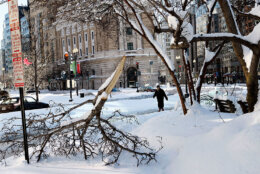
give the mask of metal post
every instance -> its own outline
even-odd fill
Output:
[[[186,72],[185,77],[185,91],[187,95],[188,93],[188,89],[187,84],[188,76]]]
[[[82,75],[82,79],[81,77],[82,81],[82,85],[81,89],[85,88],[84,87],[84,86],[83,82],[84,84],[83,73],[81,73]]]
[[[72,102],[73,101],[72,96],[72,83],[71,72],[70,68],[71,62],[71,56],[69,52],[69,72],[70,86],[70,98],[69,102]]]
[[[75,72],[76,70],[75,74],[76,86],[76,94],[78,97],[78,81],[77,68],[77,54],[75,57]]]
[[[77,49],[74,51],[73,49],[74,54],[75,68],[75,73],[76,87],[76,94],[78,97],[78,82],[77,77],[78,79],[77,72]]]
[[[22,121],[23,131],[24,147],[25,155],[25,159],[29,165],[29,159],[28,144],[27,136],[26,125],[25,111],[24,104],[24,90],[23,88],[19,88],[20,96],[20,105],[21,109]]]
[[[76,93],[78,97],[78,80],[76,80]]]
[[[3,90],[5,90],[5,68],[3,71]]]

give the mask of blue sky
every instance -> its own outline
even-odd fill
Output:
[[[0,44],[1,46],[1,41],[3,37],[3,23],[5,14],[8,13],[8,3],[3,3],[5,4],[1,4],[0,7]],[[19,5],[27,5],[27,0],[18,0]]]

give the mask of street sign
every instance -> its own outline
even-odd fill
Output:
[[[21,41],[21,37],[19,19],[18,0],[8,0],[9,16],[9,20],[11,39],[12,53],[13,71],[13,75],[14,85],[17,89],[19,86],[20,97],[21,113],[22,117],[22,121],[23,133],[24,143],[25,159],[29,165],[29,155],[28,144],[26,126],[26,121],[24,105],[24,78],[23,65],[22,54]]]
[[[11,36],[12,53],[13,67],[13,73],[14,83],[15,87],[24,87],[24,81],[23,62],[22,57],[21,38],[20,27],[19,22],[19,18],[18,1],[16,0],[8,0],[9,14],[9,21]]]

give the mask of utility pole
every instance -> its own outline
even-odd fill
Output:
[[[71,73],[70,69],[71,61],[71,56],[69,52],[65,52],[64,56],[65,62],[65,63],[68,67],[68,72],[70,83],[70,98],[69,102],[72,102],[73,101],[72,96],[72,84]]]

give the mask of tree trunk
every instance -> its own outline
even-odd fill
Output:
[[[189,70],[190,84],[192,92],[192,94],[189,95],[192,95],[193,94],[194,99],[196,102],[197,98],[196,100],[196,95],[193,81],[191,69],[190,63],[188,60],[187,65]]]
[[[237,30],[236,23],[235,19],[232,17],[232,13],[229,7],[227,0],[220,0],[217,2],[219,2],[221,9],[225,18],[228,29],[228,31],[232,33],[237,34],[240,32]],[[237,42],[232,42],[233,48],[237,57],[238,61],[239,61],[242,67],[242,69],[247,80],[249,73],[246,64],[243,58],[243,50],[241,44]]]
[[[249,77],[248,77],[246,82],[247,86],[247,100],[249,108],[249,112],[253,112],[254,111],[254,107],[258,100],[258,71],[257,71],[259,63],[260,55],[256,55],[254,54],[252,58],[252,62],[251,63]]]
[[[34,64],[34,74],[35,72],[34,80],[34,84],[36,95],[36,102],[40,101],[39,100],[38,85],[37,84],[38,80],[37,67],[37,66],[36,51],[35,49],[35,55],[34,59],[35,57]]]
[[[186,83],[188,83],[189,92],[190,102],[192,106],[193,104],[192,96],[191,87],[191,83],[190,82],[191,80],[188,74],[190,70],[186,62],[186,59],[184,53],[184,49],[182,49],[182,57],[185,70]]]
[[[253,112],[254,111],[254,107],[258,100],[258,80],[257,76],[250,76],[249,80],[247,82],[247,99],[246,97],[248,104],[248,110],[249,112]]]
[[[235,53],[241,65],[246,79],[247,89],[247,100],[249,108],[249,112],[251,112],[254,110],[254,106],[256,103],[258,99],[258,84],[257,71],[259,63],[260,55],[259,51],[260,49],[260,41],[258,44],[259,49],[257,50],[253,50],[254,53],[250,67],[250,72],[249,72],[244,59],[244,56],[242,47],[240,43],[232,42]],[[232,17],[232,13],[227,1],[225,0],[219,0],[220,5],[226,21],[229,33],[230,32],[236,34],[238,34],[237,28],[235,23],[235,19]]]

